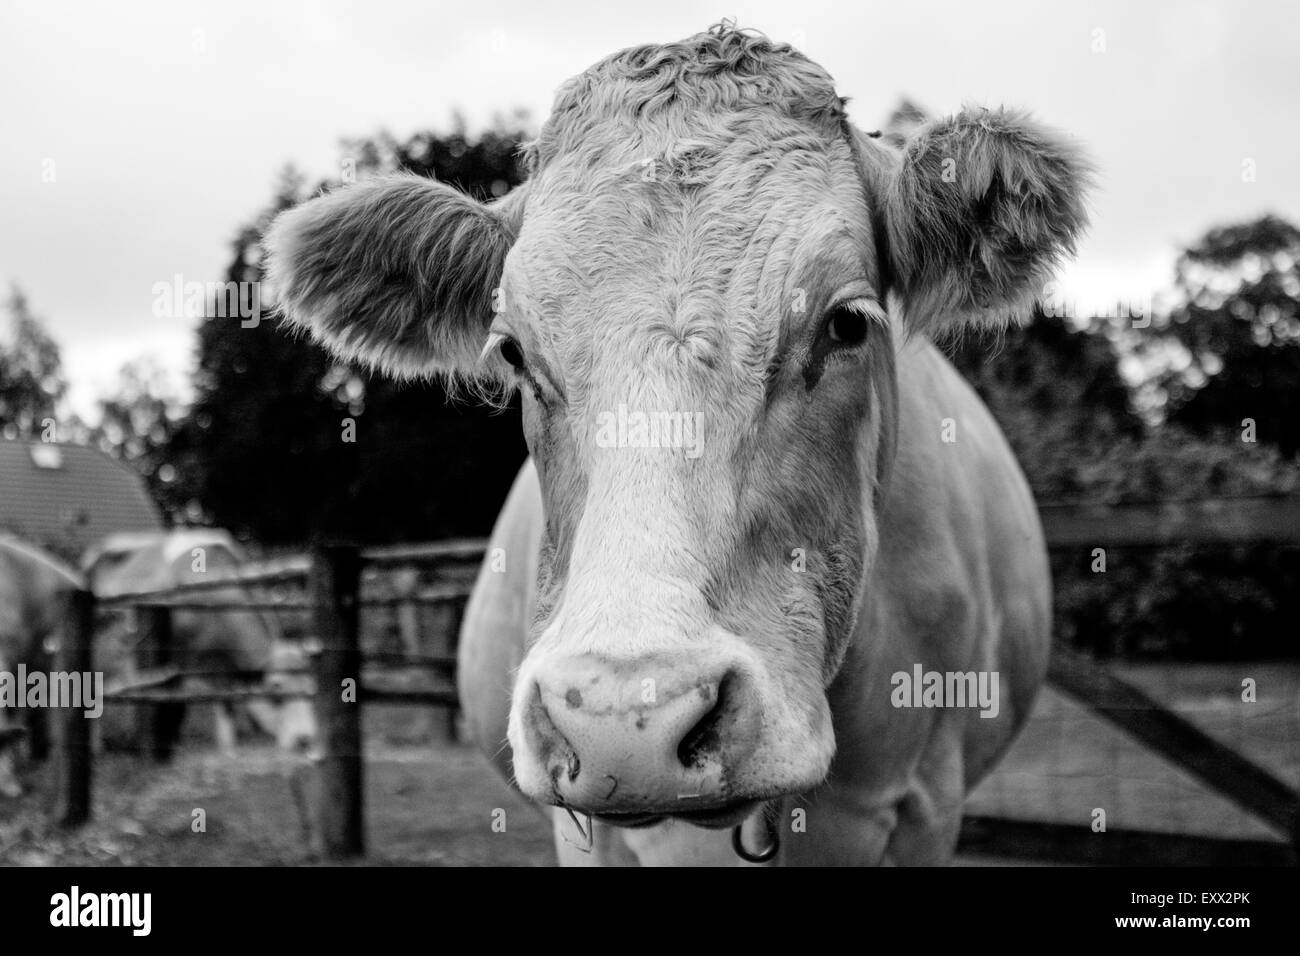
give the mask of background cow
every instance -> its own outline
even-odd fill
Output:
[[[530,182],[490,207],[439,184],[410,177],[374,180],[318,198],[282,215],[267,236],[271,276],[287,315],[345,357],[362,359],[397,376],[485,373],[520,391],[531,457],[500,518],[462,633],[460,688],[474,738],[528,796],[554,806],[560,857],[571,861],[712,862],[730,857],[725,829],[745,821],[751,849],[778,837],[784,862],[939,862],[955,845],[963,796],[1003,753],[1026,716],[1046,667],[1051,596],[1042,536],[1028,488],[991,416],[927,339],[1020,317],[1083,226],[1087,166],[1067,141],[1014,111],[972,109],[915,129],[897,149],[853,127],[827,73],[791,48],[725,26],[678,43],[639,47],[610,56],[565,85],[529,154]],[[922,669],[999,675],[997,716],[969,708],[899,706],[892,677]],[[694,415],[705,431],[699,453],[608,428],[630,416]],[[595,815],[592,833],[576,834],[566,811]]]
[[[265,682],[282,691],[310,689],[310,677],[289,672],[307,667],[307,657],[299,645],[285,640],[275,614],[254,610],[199,611],[179,609],[172,612],[172,656],[169,664],[183,670],[209,672],[240,671],[246,674],[224,678],[215,674],[186,682],[189,687],[229,688],[250,687],[263,674]],[[126,534],[110,537],[84,554],[82,564],[95,595],[105,597],[134,592],[164,590],[188,583],[235,577],[247,558],[228,533],[214,529],[192,529],[162,533]],[[240,705],[224,703],[214,706],[216,737],[223,750],[234,750],[239,716],[246,715],[258,729],[274,737],[282,748],[299,753],[309,750],[317,739],[314,712],[309,698],[292,698],[281,701],[254,700]],[[121,683],[129,682],[135,674],[136,643],[141,639],[133,610],[110,610],[103,614],[96,633],[97,660]],[[248,589],[232,581],[229,587],[204,592],[204,599],[237,603],[253,600]],[[134,728],[120,727],[114,736],[134,732]]]

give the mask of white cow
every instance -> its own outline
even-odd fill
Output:
[[[187,609],[172,612],[171,664],[183,670],[210,672],[212,676],[186,682],[193,689],[246,688],[260,681],[282,692],[310,691],[311,677],[300,673],[309,663],[303,649],[285,639],[276,616],[271,612],[238,608],[254,598],[249,589],[233,581],[229,587],[205,592],[205,599],[235,606],[215,611]],[[179,586],[235,578],[248,558],[226,530],[201,528],[113,535],[88,550],[81,560],[89,584],[98,597],[166,590]],[[225,702],[213,708],[218,746],[229,754],[236,748],[238,715],[243,712],[286,751],[304,753],[315,747],[317,730],[313,706],[308,698],[288,696],[277,700],[251,700],[239,707]],[[129,667],[137,637],[134,612],[112,611],[96,630],[97,655],[115,677],[130,681]],[[220,677],[221,671],[240,672],[242,676]]]
[[[1051,613],[1048,565],[1033,500],[1007,445],[982,404],[927,339],[1023,316],[1057,260],[1070,252],[1083,224],[1088,167],[1067,141],[1014,111],[973,109],[917,128],[898,150],[853,127],[827,73],[792,49],[725,25],[678,43],[638,47],[610,56],[566,84],[528,157],[530,181],[500,202],[485,206],[442,184],[408,176],[372,179],[284,212],[268,234],[269,272],[286,315],[336,351],[400,376],[486,375],[520,391],[531,457],[501,514],[463,629],[459,684],[472,735],[529,798],[554,806],[560,858],[569,862],[726,862],[736,852],[793,863],[928,863],[948,860],[957,840],[963,797],[1005,751],[1028,713],[1046,667]]]

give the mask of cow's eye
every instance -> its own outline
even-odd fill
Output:
[[[873,320],[864,309],[855,305],[838,305],[830,311],[826,326],[826,334],[831,341],[841,345],[852,346],[861,344],[867,336],[868,324]]]
[[[480,359],[482,361],[495,350],[505,362],[517,371],[523,371],[525,365],[522,351],[517,342],[511,337],[499,332],[492,332],[489,336]]]
[[[502,359],[513,368],[517,370],[522,370],[524,366],[524,361],[522,352],[517,343],[513,339],[507,338],[500,344],[499,351]]]

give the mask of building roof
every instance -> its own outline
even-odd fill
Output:
[[[138,475],[94,447],[23,440],[0,440],[0,531],[8,531],[48,549],[65,554],[81,553],[87,546],[111,533],[155,530],[163,528],[161,516]]]

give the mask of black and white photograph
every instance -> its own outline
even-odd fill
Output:
[[[1067,911],[1114,938],[1160,928],[1237,941],[1265,925],[1255,876],[1300,863],[1300,400],[1300,6],[1266,0],[805,2],[288,0],[0,0],[0,882],[47,887],[21,923],[143,938],[193,904],[159,895],[200,877],[228,899],[321,886],[379,901],[395,869],[583,867],[945,867],[944,892],[977,894],[1013,880],[1023,901],[1103,870],[1111,882]]]

